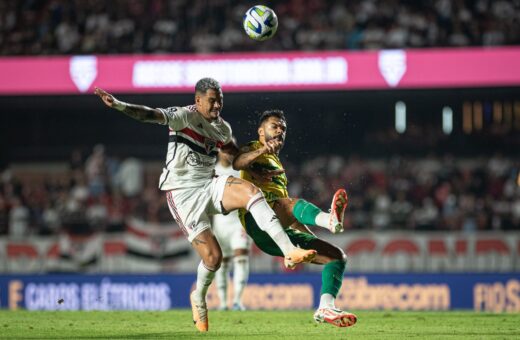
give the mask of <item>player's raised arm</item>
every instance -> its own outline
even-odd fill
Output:
[[[142,105],[138,105],[134,104],[126,103],[117,99],[111,94],[101,89],[96,87],[94,93],[99,96],[102,100],[107,106],[115,109],[122,112],[126,115],[130,117],[139,121],[152,123],[165,124],[166,120],[164,115],[161,111]]]
[[[267,142],[260,148],[252,150],[246,146],[241,148],[238,154],[235,158],[233,162],[233,168],[236,170],[244,170],[249,169],[256,159],[260,156],[267,153],[277,153],[283,144],[282,142],[276,139],[274,139]]]

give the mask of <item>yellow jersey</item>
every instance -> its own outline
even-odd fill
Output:
[[[271,181],[263,183],[254,180],[251,175],[247,170],[241,170],[240,173],[241,178],[246,180],[254,184],[261,189],[267,201],[270,205],[279,198],[285,198],[289,197],[287,189],[287,178],[285,172],[279,175],[273,176]],[[259,156],[251,166],[253,169],[264,170],[283,170],[283,167],[277,155],[270,153]],[[256,150],[264,146],[258,141],[252,141],[247,144],[250,151]]]

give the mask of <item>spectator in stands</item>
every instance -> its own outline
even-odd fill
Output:
[[[143,184],[144,176],[143,171],[143,166],[141,161],[135,158],[131,157],[126,159],[122,162],[118,171],[115,175],[117,179],[116,180],[118,187],[124,196],[129,197],[134,197],[141,193],[143,189]]]
[[[492,45],[520,44],[520,4],[516,1],[467,1],[429,0],[412,1],[372,0],[333,1],[319,0],[296,1],[288,0],[274,2],[270,5],[281,18],[278,32],[268,44],[259,44],[247,39],[241,28],[241,19],[247,8],[241,1],[235,0],[210,2],[201,0],[185,1],[151,0],[134,1],[116,0],[108,2],[96,1],[77,1],[73,2],[49,0],[36,1],[24,0],[15,0],[0,3],[0,55],[8,55],[137,53],[208,52],[256,50],[317,50],[358,49]]]
[[[326,208],[329,203],[329,194],[333,188],[346,184],[350,199],[346,222],[346,226],[350,228],[384,230],[395,229],[440,230],[462,230],[470,232],[481,230],[520,230],[520,191],[519,164],[517,159],[497,154],[488,160],[482,159],[458,159],[451,157],[440,158],[432,155],[417,160],[398,158],[368,160],[353,156],[348,159],[338,155],[322,156],[294,164],[286,161],[286,170],[292,179],[290,189],[295,195],[313,197],[319,207]],[[140,160],[126,159],[117,172],[106,171],[106,162],[91,159],[88,167],[76,166],[77,170],[39,178],[14,176],[11,171],[3,171],[0,184],[0,234],[5,233],[19,237],[24,237],[31,233],[40,234],[54,234],[64,230],[75,233],[89,233],[95,230],[123,230],[127,218],[132,216],[155,223],[170,221],[170,215],[163,195],[159,193],[152,174],[148,174]],[[87,168],[91,171],[90,175],[103,173],[103,191],[90,190],[87,184]],[[103,151],[103,159],[110,158]]]
[[[87,159],[85,165],[85,171],[87,178],[88,183],[88,187],[90,194],[96,196],[102,194],[104,191],[106,170],[106,166],[105,149],[103,145],[99,144],[93,148],[93,152]]]
[[[0,235],[4,235],[7,234],[8,230],[9,213],[8,211],[7,202],[5,198],[3,197],[1,193],[0,194]]]
[[[11,206],[9,214],[9,237],[15,239],[22,239],[26,237],[31,233],[30,226],[30,212],[28,208],[24,205],[20,198],[16,197],[11,200]]]

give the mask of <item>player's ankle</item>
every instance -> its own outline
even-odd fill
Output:
[[[329,213],[321,212],[316,216],[315,221],[315,225],[321,227],[328,229],[329,227],[330,214]]]

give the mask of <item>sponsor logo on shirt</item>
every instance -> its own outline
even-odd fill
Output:
[[[191,151],[187,155],[186,159],[186,163],[191,166],[194,167],[210,167],[215,165],[215,161],[203,160],[200,155],[195,152]]]

